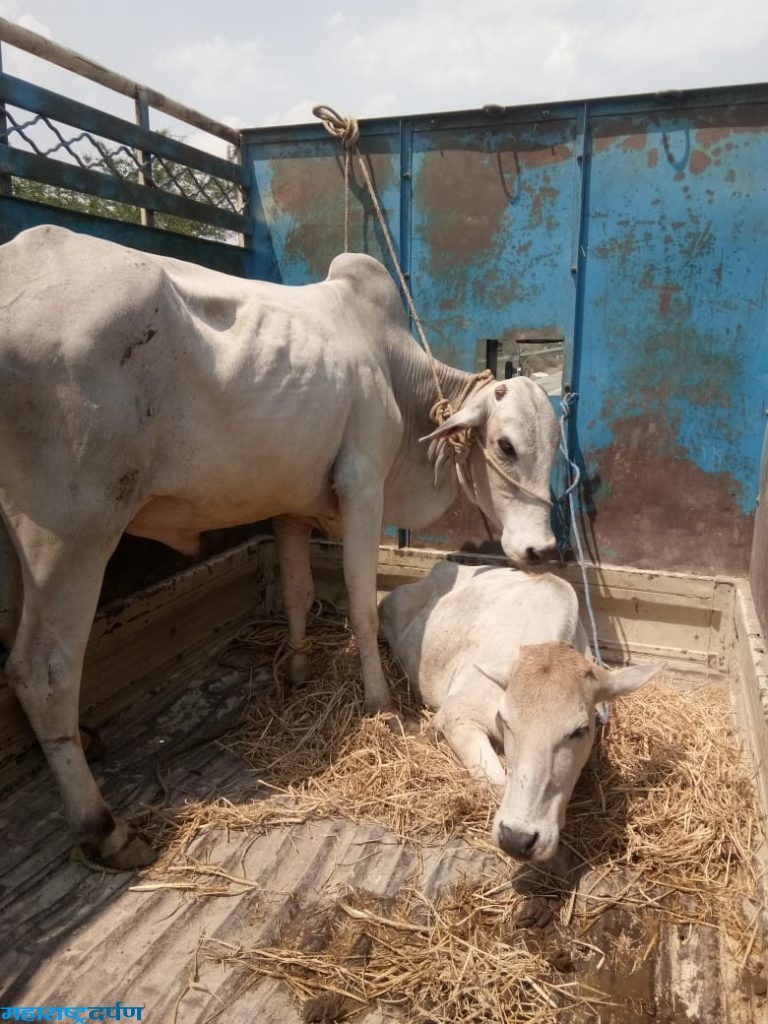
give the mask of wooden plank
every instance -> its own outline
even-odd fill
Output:
[[[733,674],[735,681],[734,696],[741,735],[745,738],[750,748],[756,767],[758,793],[764,818],[768,819],[768,654],[747,582],[738,584],[734,612],[734,636],[735,640]]]
[[[241,215],[153,188],[126,181],[113,176],[82,168],[6,146],[0,145],[0,173],[6,173],[78,191],[96,195],[102,198],[147,208],[245,234],[251,230],[249,219]]]
[[[110,605],[101,611],[93,626],[87,650],[81,690],[81,711],[89,713],[89,721],[96,725],[115,714],[116,707],[139,700],[144,690],[141,682],[165,666],[172,666],[180,656],[203,648],[218,636],[223,639],[249,617],[261,600],[256,570],[259,563],[259,541],[249,541],[123,601]],[[33,737],[23,712],[7,686],[0,686],[0,749],[3,761],[31,745]]]
[[[149,104],[155,109],[160,110],[181,121],[215,136],[222,138],[236,146],[240,146],[240,132],[164,95],[158,91],[142,85],[93,61],[81,54],[0,16],[0,41],[4,41],[23,50],[122,94],[135,98],[139,89],[145,89]]]
[[[76,128],[88,131],[137,150],[143,150],[241,185],[246,183],[247,177],[241,165],[207,153],[177,140],[150,130],[143,121],[136,124],[4,73],[0,73],[0,99],[34,113],[42,114]],[[136,101],[149,105],[143,91]]]
[[[625,661],[631,658],[662,658],[674,663],[676,670],[697,668],[720,674],[728,670],[732,632],[733,581],[625,568],[600,566],[587,569],[599,640],[604,655],[612,661]],[[379,552],[378,588],[381,592],[420,578],[445,556],[444,552],[382,547]],[[318,595],[346,608],[346,596],[341,576],[341,547],[328,542],[318,541],[312,543],[312,562],[317,584]],[[580,597],[582,622],[587,622],[581,571],[578,566],[570,564],[547,570],[571,583]],[[507,559],[463,554],[452,558],[464,563],[508,567]]]

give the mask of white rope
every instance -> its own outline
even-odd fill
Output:
[[[454,411],[442,391],[436,367],[436,362],[399,261],[371,176],[367,158],[361,153],[358,145],[360,136],[359,125],[354,117],[341,115],[328,105],[318,105],[313,108],[313,114],[320,119],[329,134],[340,141],[346,152],[345,161],[345,252],[348,251],[349,229],[349,165],[350,155],[357,160],[362,174],[395,271],[412,319],[423,347],[429,358],[430,368],[438,399],[432,408],[438,424],[453,415]]]

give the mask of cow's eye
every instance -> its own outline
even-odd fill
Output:
[[[509,459],[515,459],[517,455],[514,445],[504,437],[498,440],[498,446],[501,452]]]
[[[589,727],[585,725],[576,729],[570,734],[569,739],[572,740],[576,740],[581,738],[585,736],[588,732]]]

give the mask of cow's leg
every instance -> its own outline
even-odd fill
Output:
[[[107,865],[127,870],[150,863],[156,855],[139,837],[130,835],[127,824],[113,817],[99,790],[84,756],[78,728],[79,690],[85,649],[96,608],[104,569],[115,542],[102,542],[94,533],[84,532],[79,539],[60,540],[26,520],[18,525],[16,537],[23,564],[23,602],[19,625],[5,669],[8,680],[24,709],[60,789],[67,815],[78,839],[88,845]]]
[[[363,463],[362,459],[348,461],[338,467],[335,478],[335,487],[339,500],[343,524],[343,566],[350,607],[350,620],[357,639],[362,669],[366,711],[371,714],[393,710],[392,696],[382,670],[377,641],[378,626],[377,589],[378,552],[383,515],[383,497],[375,467]]]
[[[435,726],[443,735],[461,762],[467,769],[472,777],[490,782],[494,787],[503,789],[506,780],[505,772],[486,731],[475,721],[466,715],[460,699],[448,699],[435,717]]]
[[[309,550],[311,528],[300,522],[287,519],[277,519],[272,523],[276,540],[280,571],[282,596],[288,623],[290,652],[287,663],[287,678],[292,684],[305,681],[309,670],[308,643],[306,636],[306,620],[314,599],[314,588],[311,570]]]

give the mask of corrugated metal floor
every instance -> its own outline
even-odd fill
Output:
[[[223,897],[195,898],[176,891],[132,892],[136,879],[122,874],[96,874],[72,860],[57,795],[39,755],[34,751],[1,780],[0,821],[3,849],[0,871],[0,1002],[4,1005],[144,1005],[147,1024],[202,1024],[227,1005],[223,1019],[233,1022],[293,1024],[302,1020],[300,1005],[282,985],[269,979],[244,987],[244,975],[200,959],[197,987],[191,986],[200,937],[250,945],[272,943],[301,917],[305,933],[318,911],[352,886],[382,897],[394,897],[406,882],[416,882],[432,897],[450,882],[484,873],[483,857],[461,842],[419,851],[378,827],[327,821],[277,828],[264,835],[214,832],[199,837],[189,852],[258,883],[258,889]],[[255,789],[244,764],[209,739],[235,723],[243,710],[249,673],[223,667],[213,658],[166,679],[140,713],[124,715],[101,732],[108,752],[96,765],[109,802],[124,813],[160,796],[154,768],[160,750],[173,802],[207,794],[234,799]],[[656,957],[646,972],[629,980],[592,972],[589,982],[613,990],[620,1005],[600,1017],[607,1024],[639,1024],[650,1021],[750,1024],[763,1019],[760,1000],[751,997],[738,968],[722,954],[714,931],[670,932],[658,941]],[[611,944],[628,921],[606,914],[603,942]],[[391,1019],[391,1014],[373,1010],[357,1018],[369,1022]]]

